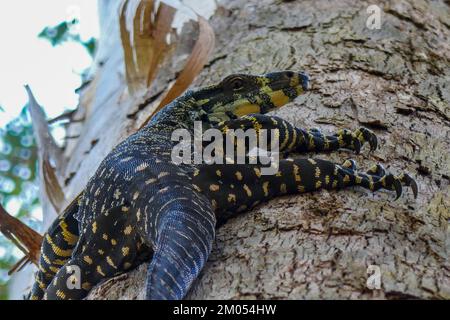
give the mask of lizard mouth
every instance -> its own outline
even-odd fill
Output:
[[[279,108],[292,101],[307,90],[309,85],[309,76],[303,72],[295,73],[297,72],[286,71],[282,78],[275,79],[265,84],[265,86],[255,92],[256,99],[242,99],[235,102],[233,110],[237,116],[241,116],[252,113],[267,112],[274,108]]]
[[[309,75],[304,72],[300,72],[296,73],[296,72],[287,71],[282,79],[275,80],[268,84],[268,85],[273,91],[299,87],[304,91],[308,90],[310,79]]]
[[[269,92],[267,92],[273,105],[278,108],[294,100],[298,96],[302,94],[308,90],[309,84],[309,77],[305,72],[296,73],[292,72],[288,72],[286,79],[276,81],[269,85]]]

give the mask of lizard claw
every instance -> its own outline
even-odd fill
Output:
[[[413,179],[411,177],[411,181],[410,183],[413,193],[415,199],[417,199],[418,195],[418,187],[417,182]]]
[[[375,151],[377,149],[378,145],[378,139],[376,135],[374,134],[373,133],[370,137],[368,143],[369,141],[370,149],[371,151]]]
[[[362,127],[355,131],[355,133],[358,138],[361,142],[361,143],[368,142],[370,147],[370,151],[373,151],[377,149],[378,145],[378,141],[377,136],[370,130],[366,128]]]
[[[396,193],[396,197],[394,201],[399,199],[402,194],[402,186],[401,181],[392,176],[393,180],[392,185]]]
[[[405,173],[396,176],[390,173],[386,173],[384,167],[380,164],[376,164],[364,173],[351,173],[347,170],[342,170],[342,178],[349,174],[354,174],[355,177],[353,181],[355,185],[359,185],[374,192],[380,189],[391,190],[396,192],[395,200],[399,199],[403,192],[403,186],[407,186],[411,187],[415,198],[417,198],[418,192],[418,186],[416,182],[409,174]],[[347,160],[342,164],[342,168],[349,169],[352,165],[351,160]]]
[[[401,174],[397,176],[393,176],[392,174],[387,175],[385,180],[387,187],[387,189],[395,190],[396,192],[396,201],[402,194],[402,186],[407,186],[411,187],[415,199],[417,198],[418,194],[418,187],[417,183],[410,175],[406,173]]]
[[[356,154],[359,154],[360,152],[361,147],[361,143],[359,139],[357,138],[355,138],[352,142],[352,146],[354,151],[355,151]]]
[[[406,186],[410,186],[413,192],[414,198],[417,198],[418,194],[418,187],[417,183],[409,174],[405,173],[403,173],[398,177],[405,185]]]

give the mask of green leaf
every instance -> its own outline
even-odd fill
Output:
[[[70,28],[68,23],[67,22],[63,22],[53,27],[46,27],[37,37],[45,39],[51,42],[52,46],[55,46],[67,41],[68,37],[68,33]]]
[[[26,224],[33,224],[30,215],[33,209],[39,206],[37,175],[37,151],[31,123],[24,108],[18,117],[7,124],[5,128],[0,130],[0,200],[3,205],[7,205],[11,201],[21,204],[20,205],[17,212],[12,212],[19,218],[28,222]],[[5,284],[8,279],[6,273],[16,262],[18,257],[13,254],[14,245],[0,234],[0,248],[4,249],[5,253],[0,258],[0,299],[5,299],[7,296],[7,288]]]
[[[65,21],[53,27],[48,27],[44,28],[38,36],[49,41],[54,46],[59,45],[65,42],[70,41],[81,44],[88,52],[93,57],[95,52],[97,41],[94,37],[86,41],[82,41],[79,34],[73,33],[73,26],[78,24],[78,20],[73,20],[69,22]]]
[[[82,42],[82,44],[87,50],[89,54],[93,57],[95,53],[97,45],[97,40],[94,38],[92,38],[85,42]]]

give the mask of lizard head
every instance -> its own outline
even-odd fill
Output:
[[[292,101],[298,96],[306,91],[308,87],[309,78],[307,74],[302,72],[284,71],[258,75],[234,74],[226,77],[220,83],[192,92],[191,98],[195,105],[196,118],[215,124],[219,122],[237,118],[244,115],[254,113],[266,113],[282,106]]]

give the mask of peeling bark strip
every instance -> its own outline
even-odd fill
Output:
[[[31,261],[33,263],[37,265],[40,254],[40,248],[42,241],[42,236],[16,218],[8,214],[8,213],[0,204],[0,231],[3,235],[14,243],[26,256],[16,264],[9,273],[10,274],[19,270],[27,263]]]
[[[40,199],[44,210],[50,211],[49,208],[58,212],[61,210],[65,200],[64,194],[57,178],[57,174],[62,172],[63,155],[61,150],[56,144],[50,132],[43,109],[38,104],[30,88],[25,86],[29,99],[28,108],[32,120],[34,132],[38,149],[38,159],[40,171],[40,188],[41,186]],[[8,272],[11,274],[22,269],[30,261],[37,265],[39,260],[42,237],[40,234],[29,227],[18,219],[8,214],[4,208],[0,205],[0,232],[22,251],[26,255]],[[54,169],[50,164],[51,159],[56,164]]]
[[[157,9],[154,0],[124,0],[120,10],[120,24],[121,38],[124,52],[127,81],[128,87],[131,93],[148,88],[154,79],[163,60],[173,46],[167,43],[167,38],[172,32],[171,25],[176,11],[174,7],[169,6],[164,3],[160,3]]]
[[[37,102],[30,88],[27,85],[25,88],[29,98],[28,108],[30,116],[32,120],[34,134],[37,144],[40,181],[40,189],[41,187],[40,197],[41,203],[45,204],[49,202],[52,206],[56,213],[60,213],[65,203],[65,197],[57,177],[62,173],[65,160],[62,151],[57,145],[51,134],[45,114],[42,108]],[[44,209],[49,206],[43,205]],[[54,167],[52,167],[51,162],[53,162]]]
[[[198,15],[199,31],[199,37],[186,63],[186,66],[178,76],[176,81],[161,101],[158,106],[152,114],[152,117],[158,111],[182,94],[186,90],[196,77],[202,70],[214,48],[215,36],[214,31],[207,21],[202,17]]]
[[[356,129],[363,124],[372,126],[381,141],[379,150],[369,155],[365,149],[356,157],[347,151],[319,156],[338,162],[353,156],[364,170],[379,161],[395,173],[404,170],[413,173],[419,184],[419,198],[405,197],[393,202],[387,193],[371,194],[359,189],[286,197],[274,200],[228,222],[218,231],[216,243],[208,263],[189,295],[188,299],[229,299],[250,298],[279,299],[347,298],[370,299],[427,298],[450,299],[450,266],[448,261],[450,205],[450,140],[449,119],[450,41],[450,10],[448,1],[395,0],[381,3],[381,29],[370,30],[366,26],[368,1],[314,0],[281,2],[276,0],[235,0],[223,2],[210,22],[216,33],[216,49],[209,65],[202,73],[196,85],[204,85],[216,82],[232,72],[260,73],[281,69],[308,70],[313,81],[312,92],[275,113],[301,127],[319,127],[327,133],[340,128]],[[89,299],[134,299],[144,297],[146,265],[127,274],[108,281],[91,292]],[[110,150],[111,143],[102,136],[101,141],[87,157],[69,186],[74,191],[95,170],[98,157]],[[379,266],[381,274],[381,290],[372,290],[367,287],[369,265]],[[105,88],[101,74],[109,74],[117,66],[107,61],[97,81],[97,89]],[[95,125],[106,128],[113,122],[87,123],[87,130],[92,131]],[[114,108],[118,100],[104,99],[103,110]],[[121,126],[121,138],[126,137],[130,131]],[[75,147],[72,160],[73,166],[78,153]],[[93,139],[86,133],[86,146]],[[427,167],[427,174],[419,174]],[[152,94],[161,90],[158,86]]]

